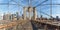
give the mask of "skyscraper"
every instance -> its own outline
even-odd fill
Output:
[[[3,20],[12,20],[10,18],[11,14],[4,14],[3,16]]]

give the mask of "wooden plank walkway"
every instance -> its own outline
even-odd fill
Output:
[[[0,20],[0,29],[3,28],[12,27],[18,25],[19,23],[23,23],[24,22],[25,24],[25,21],[21,20],[15,21],[10,21],[4,20]]]
[[[32,30],[31,22],[28,20],[7,21],[7,20],[0,20],[0,29],[4,29],[4,28],[10,28],[10,27],[14,27],[14,26],[19,25],[19,26],[22,25],[22,29],[23,29],[23,27],[27,30],[29,29],[29,30]],[[21,27],[19,27],[20,29]],[[19,24],[20,24],[20,25]]]

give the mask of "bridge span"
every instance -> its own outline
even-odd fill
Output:
[[[50,20],[32,20],[32,25],[33,23],[36,28],[37,26],[37,29],[44,28],[44,30],[60,30],[60,21],[56,21]]]

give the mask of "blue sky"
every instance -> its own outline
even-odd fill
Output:
[[[14,12],[19,11],[20,12],[20,16],[23,12],[23,8],[24,6],[28,6],[28,0],[19,0],[19,5],[20,4],[19,8],[18,5],[8,5],[10,6],[6,5],[0,5],[0,19],[2,19],[2,16],[3,14],[8,12],[9,11],[11,13],[16,13]],[[50,15],[50,5],[44,5],[36,7],[37,15],[40,16],[40,9],[41,9],[41,11]],[[52,8],[52,15],[53,17],[58,16],[60,17],[60,5],[53,5]],[[14,2],[10,0],[0,0],[0,3],[8,3],[9,1],[9,4],[18,4],[16,3],[17,1],[18,3],[18,0],[14,0],[15,2]],[[39,4],[44,1],[46,0],[32,0],[31,5],[34,6],[38,5]],[[60,4],[60,0],[52,0],[52,4]],[[50,4],[50,0],[46,1],[48,2],[42,3],[45,4]],[[42,13],[41,13],[44,17],[50,17],[46,15]],[[41,7],[41,8],[40,8],[40,7]]]

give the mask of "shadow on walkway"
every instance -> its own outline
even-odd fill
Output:
[[[32,20],[31,22],[33,30],[38,30],[38,29],[34,24]]]

